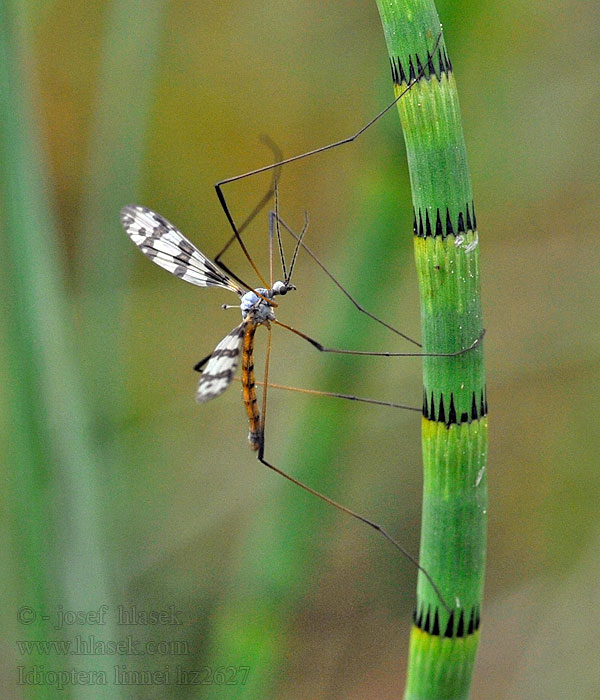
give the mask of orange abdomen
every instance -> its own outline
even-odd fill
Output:
[[[258,450],[260,446],[261,436],[261,421],[257,401],[254,372],[253,346],[255,333],[257,325],[248,325],[244,337],[243,344],[241,374],[243,398],[249,422],[249,433],[248,438],[250,443],[251,449]]]

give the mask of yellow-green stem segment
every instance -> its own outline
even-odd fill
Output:
[[[411,639],[405,700],[467,700],[479,636],[485,560],[487,504],[487,405],[482,344],[471,351],[455,357],[424,357],[423,372],[424,391],[422,433],[424,484],[420,562],[435,580],[452,611],[445,610],[424,577],[419,575],[416,608]],[[416,80],[411,90],[397,104],[405,138],[413,198],[415,254],[421,298],[423,350],[428,353],[452,353],[469,346],[482,332],[479,274],[479,238],[455,81],[434,3],[429,0],[377,0],[386,38],[396,95]]]

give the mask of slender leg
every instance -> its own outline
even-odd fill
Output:
[[[221,258],[229,248],[234,241],[240,236],[247,227],[263,209],[270,200],[274,193],[277,185],[279,168],[273,169],[273,176],[271,184],[268,189],[259,202],[248,216],[237,229],[237,236],[235,232],[228,240],[223,247],[214,258],[214,262],[220,266],[227,274],[233,274],[226,264],[222,262]],[[274,141],[267,136],[262,136],[261,140],[271,149],[275,156],[275,160],[282,160],[282,152]]]
[[[284,220],[278,219],[283,228],[297,241],[297,246],[301,246],[313,260],[352,303],[358,310],[404,339],[420,348],[422,346],[419,342],[395,328],[370,312],[361,305],[342,285],[303,241],[303,234],[297,236]]]
[[[444,599],[438,587],[430,575],[420,564],[418,560],[403,547],[381,526],[375,522],[337,502],[305,484],[276,466],[266,460],[264,456],[265,451],[264,432],[263,432],[257,458],[260,462],[273,471],[310,494],[361,522],[369,526],[378,532],[387,540],[423,574],[432,587],[436,595],[446,610],[450,613],[453,612]]]
[[[402,409],[420,413],[423,411],[422,407],[415,407],[386,401],[360,397],[353,395],[336,392],[332,392],[288,386],[269,382],[268,387],[277,389],[290,391],[325,397],[336,398],[388,407]],[[264,382],[256,382],[257,386],[264,386]]]
[[[459,351],[448,353],[397,352],[363,351],[332,348],[325,347],[320,343],[306,334],[278,320],[272,320],[273,323],[290,331],[307,341],[317,349],[322,352],[352,355],[392,357],[452,357],[461,355],[474,349],[480,344],[485,334],[485,328],[477,339],[467,347]]]
[[[273,471],[307,492],[377,531],[386,539],[424,575],[432,587],[439,600],[449,613],[451,612],[439,589],[430,575],[420,564],[418,560],[403,547],[380,525],[331,499],[300,481],[265,459],[265,428],[266,424],[268,380],[271,342],[271,327],[267,325],[268,334],[265,361],[260,439],[257,457],[260,462]]]
[[[271,327],[267,324],[267,341],[265,355],[264,377],[263,386],[261,425],[261,430],[259,452],[259,456],[264,450],[265,430],[266,420],[268,383],[269,365],[270,361],[271,343]]]
[[[240,233],[234,221],[222,189],[224,185],[271,170],[277,169],[286,164],[321,153],[354,141],[382,117],[424,76],[427,68],[427,63],[425,63],[415,77],[399,95],[387,106],[355,133],[348,137],[312,150],[247,172],[242,174],[221,180],[214,185],[217,196],[236,239],[253,268],[263,283],[264,281],[248,252],[241,238]],[[434,55],[442,36],[440,31],[433,48],[429,53]]]
[[[212,355],[212,353],[211,353],[198,362],[193,367],[194,371],[201,372],[206,364],[210,359]]]
[[[323,347],[320,343],[294,328],[275,319],[274,323],[291,331],[305,340],[322,352],[327,352],[345,354],[375,356],[396,357],[400,356],[407,357],[449,357],[461,355],[477,347],[481,342],[485,334],[485,328],[478,338],[468,347],[462,350],[452,353],[443,354],[437,353],[402,353],[380,352],[357,351],[327,348]],[[278,386],[271,383],[274,388],[278,388],[302,391],[309,393],[320,393],[324,395],[331,395],[327,392],[318,392],[315,390],[305,390],[289,387]],[[200,372],[205,364],[210,359],[211,355],[209,355],[204,358],[194,365],[194,370]],[[348,398],[352,400],[362,401],[366,401],[370,403],[382,403],[378,401],[361,399],[356,397],[341,395],[338,398]],[[421,410],[419,409],[410,409],[413,410]]]

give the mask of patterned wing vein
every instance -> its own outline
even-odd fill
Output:
[[[160,215],[145,207],[137,205],[127,205],[121,211],[121,222],[127,234],[143,253],[154,262],[179,278],[201,287],[221,287],[232,291],[239,295],[243,295],[243,290],[190,242],[179,230]]]
[[[232,381],[238,364],[247,322],[244,321],[230,332],[215,348],[201,377],[196,394],[196,401],[200,403],[206,402],[218,396],[224,392]]]

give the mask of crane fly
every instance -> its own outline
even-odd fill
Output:
[[[342,394],[268,384],[271,325],[277,325],[292,332],[321,352],[365,356],[406,357],[454,357],[473,350],[482,342],[485,330],[469,345],[458,351],[446,353],[365,351],[327,347],[310,336],[278,320],[275,315],[276,298],[296,289],[290,280],[300,248],[307,254],[359,311],[420,349],[422,345],[365,309],[337,280],[303,241],[309,219],[298,236],[279,215],[277,201],[277,172],[281,166],[321,153],[354,141],[391,109],[424,75],[430,63],[426,63],[393,101],[353,135],[335,142],[289,158],[276,157],[276,162],[218,182],[214,187],[233,234],[213,262],[162,216],[141,205],[126,205],[121,212],[121,222],[128,236],[148,258],[174,275],[199,287],[219,287],[237,294],[240,304],[223,306],[223,308],[240,308],[243,320],[221,340],[210,355],[196,365],[195,369],[203,369],[196,393],[196,401],[204,403],[222,394],[231,385],[242,354],[241,378],[243,399],[249,423],[249,443],[262,464],[302,489],[375,530],[386,539],[422,573],[447,611],[452,612],[428,571],[379,524],[335,501],[292,476],[265,459],[265,427],[267,390],[268,386],[419,411],[418,408]],[[223,186],[268,171],[273,171],[273,185],[242,225],[236,226],[223,192]],[[270,282],[266,282],[248,251],[241,235],[242,231],[274,194],[276,210],[269,213],[269,242]],[[264,286],[253,287],[244,282],[221,261],[221,257],[235,240]],[[263,387],[262,414],[258,407],[253,355],[255,333],[259,326],[265,326],[268,334]],[[296,240],[289,271],[286,267],[281,240],[280,226]],[[273,282],[273,250],[274,230],[277,238],[283,271],[283,279]],[[442,38],[440,33],[429,56],[434,55]]]
[[[278,304],[273,300],[297,288],[290,281],[299,250],[303,248],[358,307],[370,316],[324,267],[303,241],[308,220],[297,237],[276,212],[270,212],[270,254],[272,279],[273,228],[275,224],[284,275],[282,280],[273,281],[270,286],[244,290],[245,283],[228,275],[198,249],[173,225],[163,217],[150,209],[139,205],[127,205],[121,211],[121,222],[129,238],[148,258],[175,276],[199,287],[217,287],[226,289],[238,296],[240,303],[236,305],[223,304],[223,308],[241,308],[242,322],[230,331],[217,345],[211,355],[197,364],[195,368],[199,369],[206,363],[196,391],[196,401],[203,404],[220,395],[231,385],[242,354],[242,393],[249,424],[249,442],[261,463],[304,490],[376,530],[417,567],[426,577],[444,606],[448,607],[437,586],[428,573],[410,553],[388,534],[383,527],[305,484],[265,459],[264,423],[266,412],[266,390],[268,386],[268,373],[271,324],[275,324],[293,332],[323,352],[379,356],[422,356],[426,353],[402,353],[376,352],[327,348],[313,338],[276,319],[274,309]],[[253,354],[255,332],[262,324],[269,332],[265,365],[262,417],[257,404]],[[295,238],[296,243],[289,271],[286,269],[279,229],[279,223]],[[341,394],[305,390],[308,392],[403,408],[411,407]],[[478,338],[469,348],[449,355],[462,354],[478,343]]]

